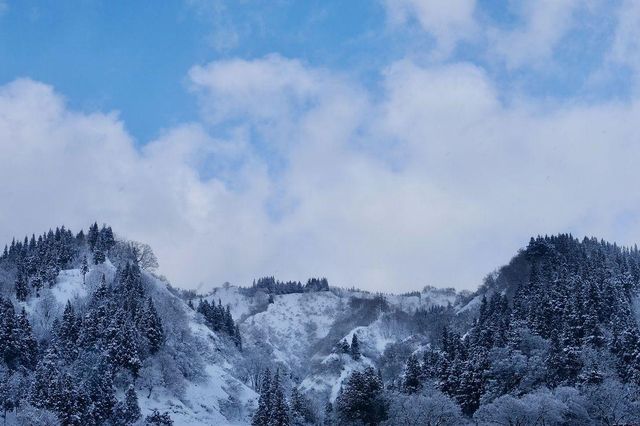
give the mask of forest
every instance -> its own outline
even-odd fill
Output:
[[[477,291],[465,294],[431,288],[402,296],[331,287],[326,278],[281,282],[271,276],[258,279],[246,287],[225,286],[204,294],[176,289],[156,272],[157,260],[148,246],[116,237],[111,227],[94,225],[75,234],[64,227],[8,243],[0,259],[0,400],[3,420],[8,424],[81,425],[181,424],[200,402],[192,386],[220,387],[220,398],[212,403],[219,422],[259,426],[314,425],[630,425],[640,421],[640,331],[639,326],[640,254],[637,248],[622,247],[593,238],[577,239],[568,234],[533,238],[508,264],[487,276]],[[187,407],[181,413],[174,403],[159,403],[170,397]],[[67,298],[71,281],[78,294]],[[221,369],[220,376],[211,376],[211,366]]]

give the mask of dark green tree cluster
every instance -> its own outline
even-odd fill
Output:
[[[202,314],[205,319],[207,324],[213,331],[226,334],[230,337],[238,348],[242,348],[242,341],[238,325],[234,321],[229,306],[223,307],[221,302],[219,299],[218,304],[210,303],[206,299],[200,301],[197,310],[198,313]]]
[[[0,360],[11,370],[25,368],[30,370],[34,368],[37,362],[38,345],[33,335],[31,326],[28,320],[24,307],[19,314],[16,314],[13,303],[9,300],[0,297]]]
[[[335,401],[335,409],[339,422],[347,424],[355,424],[376,425],[387,419],[387,409],[388,403],[385,397],[383,382],[379,374],[372,367],[367,367],[365,370],[353,372],[341,389]]]
[[[356,361],[360,360],[362,356],[360,347],[360,343],[356,333],[354,333],[351,340],[351,345],[344,339],[339,342],[334,349],[335,354],[336,353],[348,354]]]
[[[281,281],[277,280],[272,276],[268,277],[264,277],[254,280],[252,287],[248,289],[250,294],[254,294],[256,290],[261,290],[271,295],[278,295],[311,292],[329,291],[329,286],[327,278],[310,278],[305,285],[298,281]]]
[[[69,267],[76,261],[82,242],[63,226],[54,231],[50,230],[46,233],[39,236],[32,235],[31,238],[25,237],[23,242],[13,240],[11,244],[5,247],[3,253],[0,257],[0,267],[15,274],[15,281],[14,286],[17,299],[24,302],[30,294],[39,296],[41,289],[46,286],[51,287],[55,285],[59,271]]]
[[[292,388],[290,400],[290,419],[291,426],[299,426],[312,425],[317,423],[317,418],[315,412],[313,411],[311,401],[308,399],[299,391],[297,387]]]
[[[71,303],[67,303],[62,317],[55,328],[54,338],[36,370],[30,398],[32,405],[49,410],[57,414],[62,424],[131,424],[140,417],[135,391],[132,387],[126,392],[124,402],[117,401],[113,384],[114,377],[121,372],[128,373],[133,381],[137,378],[144,359],[160,350],[164,342],[163,326],[152,299],[146,295],[138,267],[134,264],[128,264],[118,271],[113,285],[108,285],[105,279],[93,295],[81,314]]]
[[[104,262],[109,251],[115,244],[115,238],[111,227],[104,225],[100,229],[96,222],[92,225],[91,225],[87,234],[87,242],[89,249],[93,255],[95,265],[96,264],[100,264]]]
[[[479,406],[502,395],[528,391],[537,386],[569,386],[578,388],[602,381],[608,365],[616,365],[615,380],[640,385],[640,333],[633,312],[633,300],[639,288],[640,276],[640,254],[636,248],[628,249],[593,239],[578,240],[566,234],[556,236],[536,238],[506,266],[489,278],[480,291],[478,315],[471,328],[463,336],[445,327],[440,340],[439,350],[426,350],[421,366],[412,356],[407,364],[403,386],[408,393],[415,392],[427,381],[432,381],[437,387],[456,401],[467,415],[473,414]]]
[[[289,406],[284,395],[284,391],[282,386],[279,371],[272,376],[268,368],[263,374],[260,396],[258,403],[258,408],[252,419],[252,426],[288,426],[291,424],[289,414]]]

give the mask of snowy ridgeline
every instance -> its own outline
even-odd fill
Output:
[[[475,294],[459,294],[452,290],[431,288],[405,295],[378,294],[330,287],[326,279],[311,279],[307,282],[280,282],[268,276],[248,287],[224,286],[204,295],[175,289],[152,272],[158,265],[149,246],[115,239],[109,228],[92,226],[87,235],[59,230],[9,246],[0,259],[0,399],[7,424],[155,424],[204,425],[434,424],[445,425],[476,424],[632,424],[640,420],[640,354],[639,309],[640,254],[592,239],[578,241],[567,235],[534,239],[511,262],[490,276]]]

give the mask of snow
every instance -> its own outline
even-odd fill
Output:
[[[220,300],[223,306],[229,306],[234,320],[241,320],[248,316],[253,305],[253,301],[251,298],[241,294],[240,289],[234,286],[227,286],[220,288],[216,288],[212,290],[211,294],[204,298],[211,303],[216,303],[216,305]]]
[[[58,276],[56,285],[51,289],[51,293],[59,304],[66,305],[67,302],[83,298],[87,296],[87,290],[83,283],[82,272],[78,269],[72,269],[70,270],[61,270]]]
[[[229,420],[220,413],[220,402],[226,400],[229,396],[229,387],[233,384],[239,385],[240,391],[238,395],[239,401],[244,405],[248,404],[253,405],[258,398],[257,394],[239,382],[219,366],[213,365],[207,365],[205,371],[207,378],[202,382],[197,383],[189,382],[183,397],[179,399],[170,395],[163,390],[153,392],[149,398],[142,392],[138,392],[139,402],[143,415],[148,415],[155,409],[161,412],[168,411],[176,426],[183,425],[248,425],[248,419]]]
[[[339,374],[336,374],[332,368],[324,372],[311,375],[304,379],[299,387],[304,391],[312,391],[321,393],[328,392],[330,401],[334,402],[338,395],[344,381],[355,371],[362,370],[368,366],[374,366],[373,362],[368,358],[363,356],[357,361],[353,360],[350,355],[344,354],[330,354],[322,360],[321,364],[327,365],[330,364],[341,364]]]
[[[274,303],[270,304],[266,311],[258,313],[246,319],[241,325],[241,329],[246,337],[248,343],[252,344],[252,333],[246,332],[252,330],[262,337],[273,346],[278,360],[284,363],[295,363],[300,364],[306,361],[309,348],[316,342],[328,334],[344,302],[341,298],[330,292],[317,292],[280,295],[274,297]]]
[[[226,286],[214,290],[205,298],[211,302],[229,306],[233,316],[240,324],[246,350],[257,344],[267,344],[271,346],[275,360],[293,368],[312,372],[302,378],[301,389],[311,392],[326,393],[334,402],[343,383],[353,372],[374,364],[366,355],[374,357],[382,353],[388,344],[402,338],[401,333],[381,313],[377,319],[368,325],[354,328],[343,336],[349,343],[354,333],[358,335],[363,353],[361,360],[355,361],[349,355],[321,352],[313,353],[315,346],[328,336],[353,297],[374,298],[376,294],[347,290],[338,290],[280,295],[275,296],[272,304],[266,304],[266,295],[246,296],[238,287]],[[183,394],[177,397],[165,388],[157,387],[150,393],[145,390],[138,391],[139,404],[144,415],[150,414],[153,409],[169,412],[176,425],[245,425],[250,423],[250,410],[257,405],[258,395],[246,385],[235,378],[232,357],[241,356],[228,343],[205,325],[198,314],[179,301],[187,317],[189,331],[198,342],[204,357],[204,380],[188,381]],[[62,270],[55,286],[47,290],[58,305],[63,306],[69,301],[77,301],[87,297],[100,281],[103,273],[109,281],[116,271],[108,260],[102,265],[92,265],[84,283],[80,269]],[[437,305],[444,306],[456,303],[457,295],[452,291],[427,288],[418,295],[384,295],[391,308],[411,313]],[[228,400],[232,394],[238,406],[243,407],[236,417],[230,420],[225,417],[221,404]],[[166,288],[166,284],[158,280],[154,281],[154,297],[175,298]],[[35,312],[37,298],[32,298],[26,304],[30,312]]]
[[[477,295],[479,296],[476,296],[464,306],[457,311],[456,313],[458,314],[474,309],[480,305],[482,299],[482,295]]]
[[[442,289],[427,287],[417,295],[386,295],[385,297],[390,306],[401,310],[405,312],[412,313],[419,309],[427,309],[436,306],[446,306],[455,304],[458,296],[453,289]]]
[[[363,345],[369,342],[367,349],[372,350],[380,354],[382,353],[387,345],[388,344],[398,340],[398,339],[391,334],[385,332],[385,328],[383,323],[380,318],[368,326],[363,326],[355,328],[345,336],[346,342],[351,342],[354,334],[357,334],[361,346],[361,350],[364,349]]]

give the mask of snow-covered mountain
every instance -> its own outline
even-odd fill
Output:
[[[535,424],[543,419],[545,424],[616,424],[640,420],[640,320],[640,252],[591,239],[579,241],[567,235],[534,239],[506,265],[487,277],[475,294],[431,287],[407,295],[382,294],[330,286],[325,278],[311,278],[305,283],[280,281],[267,276],[245,286],[224,285],[205,294],[177,289],[154,271],[157,263],[149,246],[115,238],[109,227],[93,225],[87,234],[73,234],[64,228],[9,245],[0,257],[0,399],[6,424],[49,425],[270,425],[439,424]]]
[[[342,382],[356,369],[377,364],[387,344],[408,338],[413,332],[409,316],[432,307],[459,305],[461,298],[455,291],[430,288],[407,295],[382,295],[330,287],[325,281],[322,288],[306,288],[283,294],[258,288],[226,285],[201,296],[175,289],[163,278],[139,266],[127,278],[130,265],[143,265],[142,250],[152,255],[149,247],[114,239],[108,226],[98,229],[95,224],[86,236],[82,233],[75,236],[63,228],[29,241],[13,243],[0,259],[1,294],[16,313],[24,309],[38,345],[38,359],[55,353],[61,369],[78,374],[81,357],[92,355],[113,362],[109,345],[83,346],[82,329],[94,326],[90,320],[105,292],[115,300],[104,305],[119,311],[121,303],[130,311],[126,323],[135,323],[133,334],[144,334],[138,323],[138,307],[126,307],[128,303],[117,298],[133,280],[140,286],[139,294],[131,297],[150,300],[160,320],[164,336],[161,348],[156,352],[149,351],[147,341],[141,336],[132,355],[140,365],[132,368],[126,364],[111,371],[114,403],[124,403],[126,387],[133,383],[142,419],[154,412],[167,413],[176,424],[247,425],[257,406],[259,381],[266,370],[279,371],[288,378],[282,382],[289,390],[296,385],[302,393],[315,396],[312,400],[335,399]],[[31,385],[23,383],[24,411],[17,407],[6,414],[9,422],[24,422],[25,416],[40,416],[52,412],[59,415],[56,403],[31,401],[28,397]],[[241,346],[225,327],[216,329],[202,305],[227,309],[241,339]],[[77,329],[72,345],[81,346],[69,356],[57,354],[68,317]],[[336,353],[340,342],[352,342],[354,334],[361,342],[361,357],[356,360],[349,354]],[[88,379],[79,379],[74,385],[73,394],[88,392]],[[38,370],[34,365],[33,372],[20,376],[25,382],[36,381]],[[77,408],[74,416],[89,418],[90,408]],[[4,368],[0,372],[11,378],[18,374]],[[43,283],[46,270],[51,272],[48,281]],[[105,328],[116,320],[107,318]],[[45,396],[55,401],[56,394]],[[120,312],[108,312],[116,318]]]
[[[203,300],[229,306],[234,318],[238,318],[243,338],[243,347],[249,358],[258,357],[269,361],[271,368],[283,368],[292,375],[303,391],[335,399],[341,384],[351,371],[370,365],[376,365],[388,344],[408,339],[414,335],[416,329],[411,316],[420,310],[426,311],[434,307],[446,307],[454,310],[459,308],[465,298],[451,289],[439,289],[430,287],[407,295],[380,294],[336,288],[320,291],[271,295],[271,302],[267,293],[261,291],[253,292],[233,285],[213,289]],[[356,362],[348,355],[336,353],[336,345],[342,341],[351,342],[354,334],[359,338],[362,357]],[[416,349],[427,341],[415,341]]]
[[[142,271],[143,277],[152,296],[166,331],[180,337],[181,341],[169,338],[166,344],[174,346],[171,356],[183,356],[189,358],[199,374],[181,381],[178,374],[174,379],[177,383],[152,384],[149,377],[139,378],[138,401],[143,415],[151,414],[154,409],[169,413],[175,424],[182,425],[243,425],[248,423],[251,412],[256,407],[257,393],[235,377],[231,360],[241,355],[226,339],[222,338],[206,326],[202,317],[187,306],[183,300],[168,290],[167,283],[147,272]],[[17,303],[18,308],[23,306],[34,320],[34,333],[38,339],[47,338],[53,327],[53,322],[61,316],[68,301],[77,306],[82,306],[96,290],[103,275],[109,281],[116,279],[116,267],[108,259],[101,265],[91,265],[84,281],[80,269],[60,270],[55,286],[44,290],[40,297]],[[157,357],[148,370],[171,368],[162,357]],[[172,372],[165,372],[167,377],[162,377],[159,381],[168,380]]]

